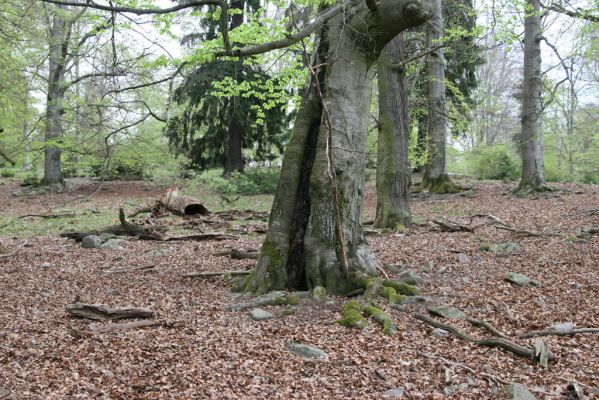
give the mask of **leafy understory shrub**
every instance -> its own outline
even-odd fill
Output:
[[[479,179],[516,180],[519,176],[519,168],[515,160],[515,156],[506,145],[497,145],[493,146],[480,146],[472,151],[470,165],[471,173]]]
[[[274,168],[253,168],[247,170],[244,174],[236,173],[232,174],[229,179],[222,177],[220,170],[215,170],[207,171],[199,177],[199,183],[207,186],[216,192],[223,195],[249,195],[274,194],[277,188],[279,176],[279,170]]]

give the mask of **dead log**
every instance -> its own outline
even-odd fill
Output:
[[[495,228],[509,231],[518,236],[544,237],[557,237],[561,236],[561,235],[554,233],[545,233],[532,231],[513,228],[509,226],[506,226],[496,225]]]
[[[234,249],[232,249],[230,254],[230,258],[239,260],[248,259],[259,259],[260,255],[260,252],[256,251],[246,251]]]
[[[224,233],[216,232],[211,233],[195,234],[191,235],[183,236],[172,237],[166,236],[160,240],[167,241],[186,241],[188,240],[193,241],[216,240],[216,241],[237,239],[237,236],[229,235]]]
[[[234,270],[232,271],[215,271],[199,272],[183,274],[180,276],[185,277],[196,277],[200,278],[220,276],[230,275],[231,276],[243,276],[248,275],[254,270],[246,270],[248,271],[240,270]]]
[[[85,318],[95,320],[109,320],[135,318],[143,318],[141,319],[153,318],[154,314],[151,310],[143,308],[127,307],[113,308],[100,304],[90,304],[77,302],[66,305],[66,310],[70,315],[81,318]]]
[[[88,328],[92,333],[105,333],[119,331],[135,329],[152,326],[158,325],[160,321],[152,320],[137,320],[139,321],[134,321],[122,323],[113,323],[105,325],[99,326],[95,326],[94,324],[90,324]]]
[[[442,231],[453,232],[458,232],[463,231],[470,232],[474,232],[474,229],[465,225],[454,222],[442,217],[436,218],[432,220],[433,223],[439,226]]]
[[[167,209],[177,214],[186,216],[193,215],[207,215],[211,213],[207,209],[198,199],[191,196],[180,194],[177,188],[174,187],[167,190],[161,201]]]

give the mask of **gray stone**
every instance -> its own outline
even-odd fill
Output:
[[[48,269],[52,266],[51,265],[49,262],[45,262],[41,264],[37,267],[39,268],[42,269]]]
[[[90,235],[83,238],[81,243],[81,247],[90,249],[91,248],[98,248],[102,245],[102,241],[100,237],[96,235]]]
[[[112,259],[112,261],[117,262],[124,261],[125,259],[125,257],[123,256],[117,256]]]
[[[170,248],[165,248],[153,250],[148,252],[147,255],[151,257],[156,257],[160,256],[169,255],[175,253],[175,251],[174,249],[169,247]]]
[[[398,273],[397,281],[405,283],[411,285],[415,286],[419,286],[425,281],[422,277],[415,273],[415,271],[411,269],[404,269]]]
[[[403,397],[405,389],[403,387],[399,387],[397,388],[389,389],[382,394],[385,396],[395,398],[399,398]]]
[[[470,283],[470,278],[468,277],[462,277],[462,281],[465,283]]]
[[[111,239],[113,239],[117,238],[117,236],[111,233],[101,233],[99,236],[103,243]]]
[[[470,258],[465,254],[464,253],[460,253],[456,256],[458,257],[458,262],[461,263],[466,263],[470,262]]]
[[[439,338],[447,336],[449,333],[449,332],[443,329],[437,328],[432,331],[432,335]]]
[[[550,326],[550,330],[561,333],[566,333],[571,331],[575,328],[575,324],[571,322],[564,322],[566,323],[561,323],[552,325]]]
[[[504,280],[505,280],[518,286],[523,286],[527,285],[534,286],[540,286],[540,282],[535,280],[530,279],[530,278],[523,274],[513,272],[509,272],[504,275]]]
[[[491,252],[500,253],[511,253],[518,252],[520,249],[519,245],[515,243],[511,242],[507,242],[505,243],[501,243],[490,246],[490,250]]]
[[[117,289],[113,288],[108,288],[106,291],[107,293],[111,295],[115,295],[119,294],[119,291]]]
[[[123,247],[121,246],[122,240],[120,239],[109,239],[99,247],[103,249],[114,250],[123,250]]]
[[[0,387],[0,399],[7,397],[11,394],[10,390],[2,387]]]
[[[582,284],[578,283],[572,283],[571,286],[572,288],[576,289],[580,289],[584,286]]]
[[[447,319],[457,319],[461,320],[466,318],[466,314],[462,311],[456,308],[447,306],[440,306],[436,307],[432,307],[428,309],[430,313]]]
[[[536,400],[536,397],[524,386],[517,383],[513,383],[508,385],[503,388],[503,392],[508,396],[507,399],[510,400]]]
[[[251,318],[256,321],[259,321],[266,320],[274,318],[274,315],[267,311],[259,308],[258,308],[251,310]]]
[[[288,350],[301,357],[311,359],[317,359],[328,360],[328,354],[323,350],[319,348],[313,346],[301,344],[296,342],[290,342],[285,346]]]
[[[319,300],[319,301],[323,300],[327,298],[327,289],[321,286],[317,286],[313,288],[312,295],[314,300]]]
[[[427,296],[408,296],[399,301],[400,306],[401,305],[408,304],[420,303],[424,303],[432,301],[432,298]]]

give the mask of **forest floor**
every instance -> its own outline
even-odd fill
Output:
[[[517,382],[527,386],[538,399],[563,399],[569,382],[576,381],[589,398],[599,398],[599,334],[543,337],[544,342],[557,358],[546,370],[537,364],[501,349],[477,346],[450,335],[432,335],[433,329],[411,315],[420,306],[412,305],[401,311],[383,305],[399,326],[398,334],[386,337],[375,323],[363,331],[338,325],[345,298],[333,297],[329,302],[302,299],[292,315],[282,316],[283,307],[265,307],[278,317],[262,322],[250,319],[249,311],[229,312],[224,308],[236,300],[223,278],[184,278],[181,274],[197,271],[239,270],[252,268],[256,260],[236,260],[214,254],[226,248],[259,248],[263,235],[243,226],[266,226],[265,219],[219,226],[237,236],[237,240],[165,243],[128,239],[121,250],[85,249],[73,240],[58,237],[60,231],[74,226],[116,224],[118,207],[124,204],[130,209],[160,198],[163,188],[140,182],[108,182],[98,191],[95,183],[81,181],[74,192],[59,195],[51,194],[28,198],[11,195],[19,186],[12,181],[0,185],[0,243],[16,253],[0,259],[0,399],[382,399],[388,389],[403,388],[405,399],[492,399],[505,383]],[[599,185],[556,184],[563,191],[533,198],[510,195],[513,184],[470,182],[474,189],[464,195],[423,196],[415,198],[412,207],[418,224],[406,235],[390,232],[367,237],[381,266],[392,264],[411,268],[426,280],[421,287],[423,294],[432,298],[431,304],[457,307],[472,317],[487,320],[521,346],[532,347],[533,339],[517,339],[518,334],[545,329],[554,324],[568,322],[580,327],[599,327],[599,234],[581,241],[574,238],[583,226],[599,223]],[[75,300],[114,307],[129,305],[153,309],[160,324],[138,329],[105,333],[89,333],[105,323],[69,317],[64,307]],[[441,216],[467,224],[472,214],[491,214],[517,228],[559,234],[545,237],[520,237],[490,225],[471,232],[447,233],[432,229],[428,221]],[[329,353],[326,360],[305,360],[287,351],[286,344],[291,341],[317,346]],[[542,284],[538,287],[517,287],[503,280],[505,272],[523,273]],[[479,250],[481,245],[516,242],[520,249],[507,254]],[[366,191],[365,220],[372,219],[376,205],[372,183]],[[488,333],[463,321],[449,321],[475,337],[489,337]],[[78,214],[71,218],[17,217],[29,214],[49,213],[68,210]],[[245,200],[244,207],[265,208],[264,197]],[[111,273],[117,267],[149,267],[153,269]],[[170,216],[167,221],[173,228],[184,219]],[[385,267],[391,277],[398,269]],[[188,229],[194,218],[186,218]]]

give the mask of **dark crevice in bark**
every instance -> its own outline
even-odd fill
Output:
[[[306,279],[304,248],[304,237],[308,223],[310,214],[310,193],[309,182],[316,153],[318,136],[321,124],[320,111],[312,123],[309,130],[304,152],[296,198],[291,229],[289,248],[286,268],[287,272],[287,285],[292,288],[300,290],[304,290],[308,289],[308,283]]]

